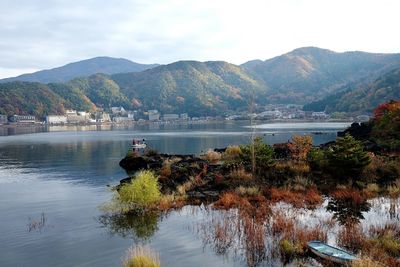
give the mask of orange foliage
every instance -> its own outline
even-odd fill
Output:
[[[295,160],[306,160],[308,153],[311,151],[312,147],[312,138],[313,137],[305,135],[307,136],[294,135],[292,138],[292,142],[288,143],[288,147],[291,153],[292,158]]]
[[[307,190],[303,191],[293,191],[286,189],[271,188],[267,194],[272,202],[280,202],[280,201],[291,204],[295,207],[299,208],[304,207],[312,208],[315,207],[323,202],[323,198],[315,187],[312,187]]]
[[[392,100],[392,101],[379,105],[374,111],[374,119],[378,121],[385,115],[400,110],[400,100]]]

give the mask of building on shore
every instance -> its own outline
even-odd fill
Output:
[[[189,120],[189,118],[188,113],[183,113],[181,114],[180,115],[180,119],[183,120]]]
[[[129,123],[133,123],[134,121],[134,119],[129,117],[124,117],[116,116],[118,117],[114,117],[113,120],[116,123],[120,124]]]
[[[46,123],[49,124],[66,124],[67,122],[67,116],[63,115],[50,115],[46,116]]]
[[[7,115],[1,115],[0,113],[0,125],[5,124],[9,123],[8,122],[8,118]]]
[[[163,120],[166,121],[180,120],[179,119],[179,115],[177,114],[164,114],[163,116]]]
[[[98,111],[97,113],[96,111],[95,117],[95,121],[98,123],[104,123],[111,122],[111,119],[110,114],[107,113],[102,111]]]
[[[67,123],[76,124],[85,123],[89,122],[90,118],[90,114],[83,111],[80,111],[78,112],[74,110],[68,110],[67,112],[66,110]]]
[[[111,113],[115,116],[125,116],[129,113],[121,106],[119,107],[111,107]]]
[[[31,115],[14,115],[10,117],[9,120],[11,123],[28,124],[34,124],[36,120],[35,116]]]
[[[311,116],[312,116],[313,119],[319,120],[323,120],[328,118],[328,115],[324,112],[312,112]]]
[[[158,121],[160,118],[160,112],[159,114],[158,110],[148,110],[148,117],[149,121]]]

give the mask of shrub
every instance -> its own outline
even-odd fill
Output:
[[[155,204],[159,200],[161,195],[158,183],[158,179],[153,172],[149,171],[142,171],[129,183],[125,184],[121,186],[116,197],[115,196],[115,200],[119,205],[122,212],[127,212],[135,210],[144,210],[149,206]]]
[[[253,140],[252,144],[246,145],[240,147],[242,151],[241,158],[244,163],[251,166],[254,164],[254,170],[258,175],[265,174],[271,167],[275,165],[274,155],[274,151],[272,147],[267,144],[263,142],[261,137],[258,137]]]
[[[240,183],[246,183],[252,180],[252,174],[247,172],[244,168],[245,167],[240,167],[233,170],[229,173],[229,177],[235,182]]]
[[[363,151],[363,146],[361,142],[354,139],[350,134],[347,134],[343,137],[338,137],[336,141],[335,145],[332,146],[328,152],[328,158],[329,166],[336,177],[346,182],[350,178],[351,180],[354,176],[357,180],[365,167],[371,162],[371,160],[367,152]]]
[[[154,149],[147,149],[145,153],[146,156],[151,157],[158,155],[158,151]]]
[[[328,161],[327,159],[326,152],[322,149],[317,148],[311,150],[308,155],[308,161],[312,170],[315,171],[322,171],[326,169],[328,165]]]
[[[235,189],[235,193],[236,193],[241,196],[256,196],[260,194],[260,190],[259,188],[255,186],[253,187],[248,187],[240,186]]]
[[[290,149],[292,159],[300,161],[305,160],[306,160],[308,153],[311,151],[312,147],[312,137],[310,136],[306,136],[294,135],[292,138],[292,142],[289,143],[289,151]]]
[[[135,247],[131,247],[127,252],[123,265],[123,267],[160,267],[160,263],[158,254],[154,253],[150,248],[141,246],[137,246]]]
[[[286,239],[282,239],[279,243],[281,254],[284,258],[289,259],[302,252],[301,248],[297,245]]]
[[[223,154],[223,158],[226,160],[234,160],[239,158],[242,152],[240,146],[234,145],[236,146],[228,146]]]
[[[217,152],[213,150],[209,149],[205,155],[204,158],[210,162],[215,163],[222,159],[221,153]]]

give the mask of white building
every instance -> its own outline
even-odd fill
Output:
[[[179,115],[177,114],[164,114],[163,116],[163,120],[166,121],[177,120],[179,119]]]
[[[312,115],[311,115],[313,119],[325,119],[329,116],[324,112],[312,112]]]
[[[257,118],[264,119],[277,119],[282,117],[282,112],[278,110],[267,110],[269,111],[265,111],[257,115]]]
[[[77,111],[75,110],[66,110],[65,112],[66,116],[71,115],[77,115]]]
[[[134,119],[133,118],[125,117],[121,117],[117,116],[119,117],[114,117],[113,120],[114,122],[119,124],[126,123],[130,123],[134,122]]]
[[[128,113],[127,112],[122,106],[118,107],[111,107],[111,111],[113,115],[120,115],[124,116]]]
[[[0,125],[3,124],[4,124],[8,123],[8,119],[7,115],[1,115],[0,113]]]
[[[149,110],[148,113],[149,121],[158,121],[160,117],[160,112],[159,114],[158,110]]]
[[[62,124],[67,123],[67,116],[63,115],[50,115],[46,116],[46,123],[49,124]]]

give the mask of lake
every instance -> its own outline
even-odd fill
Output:
[[[205,245],[197,226],[206,220],[209,213],[205,207],[188,207],[161,217],[155,215],[148,218],[131,218],[130,222],[121,221],[117,218],[104,216],[98,207],[113,196],[108,186],[116,184],[127,175],[118,164],[128,151],[133,138],[145,138],[150,147],[164,153],[199,154],[210,148],[221,148],[234,144],[248,143],[252,134],[252,129],[247,122],[232,122],[227,123],[176,125],[109,126],[44,127],[39,130],[8,131],[3,130],[0,139],[0,266],[121,266],[122,259],[126,250],[135,243],[145,243],[160,254],[162,266],[246,266],[246,261],[239,255],[221,255],[215,252],[211,245]],[[313,124],[278,124],[258,125],[254,130],[256,135],[261,135],[269,144],[285,142],[294,134],[312,134],[315,145],[336,139],[336,132],[350,124],[311,123]],[[386,205],[378,205],[370,219],[385,214]],[[316,213],[327,215],[327,211],[317,210]]]

